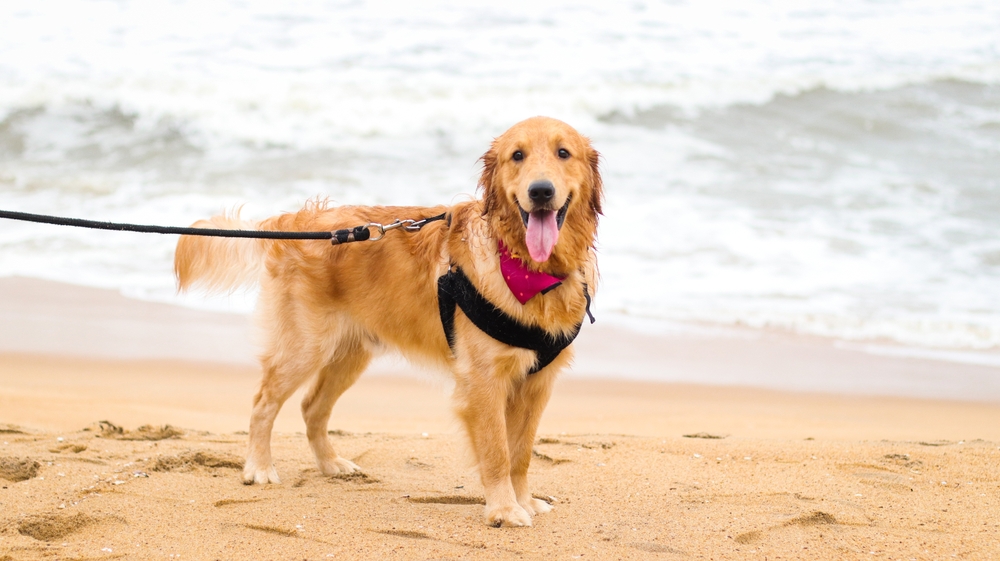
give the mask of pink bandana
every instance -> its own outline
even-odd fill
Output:
[[[541,272],[535,272],[528,270],[520,259],[512,256],[502,241],[498,241],[498,248],[500,252],[500,259],[501,271],[505,281],[511,291],[521,304],[524,304],[538,293],[544,293],[559,285],[563,279]]]

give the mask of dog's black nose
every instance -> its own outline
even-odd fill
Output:
[[[528,190],[528,196],[534,204],[545,204],[550,202],[555,195],[555,189],[551,181],[545,180],[538,180],[530,184]]]

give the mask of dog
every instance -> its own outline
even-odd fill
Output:
[[[322,474],[335,475],[361,469],[336,453],[328,438],[327,425],[334,403],[356,381],[376,353],[391,346],[410,360],[447,369],[455,379],[454,403],[469,439],[485,492],[485,522],[492,526],[531,526],[533,516],[550,511],[551,504],[533,497],[526,480],[535,435],[557,374],[572,360],[571,345],[597,288],[596,237],[603,196],[598,153],[573,127],[552,118],[534,117],[518,123],[495,139],[481,159],[483,168],[478,185],[483,198],[437,207],[338,206],[312,201],[301,210],[254,223],[226,214],[194,223],[194,227],[286,231],[332,231],[354,225],[390,224],[398,219],[427,220],[419,231],[389,230],[379,240],[335,245],[322,241],[245,240],[182,235],[175,251],[175,271],[181,291],[197,286],[220,292],[259,282],[258,314],[265,332],[261,386],[254,399],[243,479],[246,484],[279,483],[269,447],[273,422],[284,401],[307,380],[313,382],[301,405],[308,439]]]

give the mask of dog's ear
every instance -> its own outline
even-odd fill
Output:
[[[484,166],[479,181],[478,186],[483,190],[483,216],[488,215],[495,210],[498,203],[498,195],[494,186],[494,177],[498,160],[495,140],[491,145],[490,149],[480,158]]]
[[[590,205],[593,212],[597,215],[603,214],[602,210],[603,194],[603,183],[599,168],[600,154],[594,149],[588,147],[588,160],[591,170],[591,194]]]

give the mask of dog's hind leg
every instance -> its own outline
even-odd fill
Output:
[[[310,377],[319,371],[319,363],[300,357],[294,360],[281,360],[276,357],[262,359],[264,373],[260,388],[254,399],[250,422],[248,455],[244,467],[243,480],[246,485],[255,484],[280,483],[271,455],[270,440],[274,421],[284,402]]]
[[[302,412],[307,428],[307,435],[321,472],[325,475],[333,475],[361,470],[357,465],[337,455],[328,438],[328,422],[333,407],[337,400],[358,378],[368,365],[371,359],[371,352],[358,341],[349,342],[345,341],[337,350],[333,360],[321,370],[314,384],[302,401]]]
[[[548,402],[554,381],[559,368],[550,366],[537,373],[530,375],[513,389],[507,402],[506,411],[507,435],[511,461],[510,478],[518,503],[531,515],[546,513],[552,510],[552,506],[547,502],[533,498],[529,488],[527,474],[532,455],[533,444],[542,413]]]

